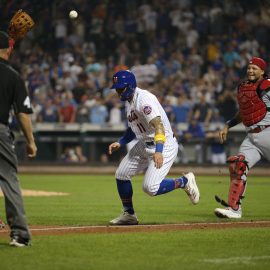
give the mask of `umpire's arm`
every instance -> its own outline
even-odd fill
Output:
[[[35,142],[32,129],[32,124],[31,119],[29,114],[23,113],[18,113],[16,116],[17,119],[20,124],[22,130],[27,142],[27,146],[26,146],[28,157],[32,158],[36,156],[37,152],[37,148]]]

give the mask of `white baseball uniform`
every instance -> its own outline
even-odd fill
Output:
[[[145,174],[143,184],[143,190],[150,195],[155,195],[159,188],[161,181],[166,177],[177,155],[178,149],[178,144],[173,134],[170,123],[164,110],[155,95],[152,94],[146,90],[141,89],[137,87],[131,102],[126,101],[126,109],[128,124],[136,136],[138,141],[122,160],[116,172],[116,178],[119,180],[131,180],[132,177],[140,172],[145,171]],[[149,124],[151,120],[158,116],[160,116],[165,130],[166,141],[164,145],[163,153],[163,159],[164,161],[162,167],[158,169],[155,166],[153,159],[153,155],[155,152],[155,145],[154,141],[155,131],[153,127]]]

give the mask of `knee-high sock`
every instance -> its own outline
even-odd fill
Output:
[[[161,183],[160,184],[159,190],[157,191],[156,195],[159,195],[164,194],[170,192],[175,189],[180,188],[184,188],[187,182],[187,178],[184,176],[182,176],[182,177],[174,179],[163,179]]]
[[[124,211],[128,212],[130,214],[134,214],[133,202],[132,201],[133,192],[132,185],[130,180],[122,180],[116,179],[118,191],[120,197],[123,205]]]

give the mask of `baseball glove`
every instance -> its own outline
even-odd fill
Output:
[[[9,36],[15,41],[19,39],[21,39],[31,30],[34,25],[34,21],[33,20],[29,14],[25,12],[21,9],[17,11],[11,19],[9,24],[8,31]]]

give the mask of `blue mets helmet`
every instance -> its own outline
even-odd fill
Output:
[[[120,70],[113,75],[113,84],[111,88],[114,89],[121,89],[126,88],[126,90],[121,94],[120,99],[123,101],[125,101],[129,99],[133,94],[134,93],[137,86],[136,79],[134,75],[131,71],[127,70]]]

